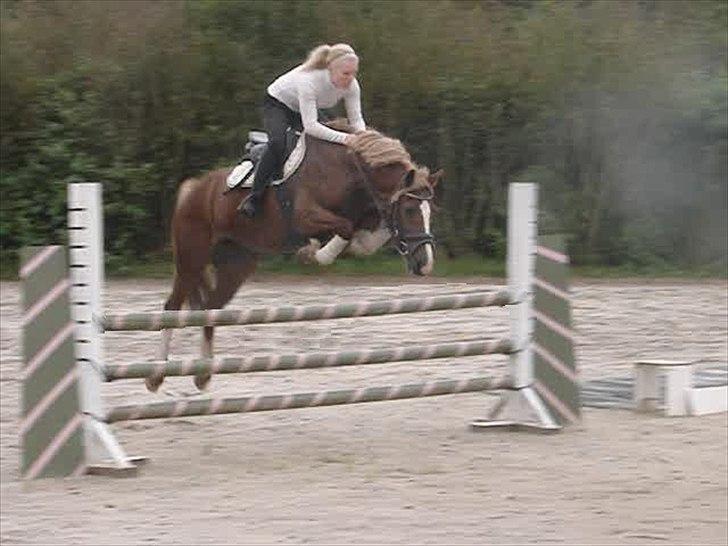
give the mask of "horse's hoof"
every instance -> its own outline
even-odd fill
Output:
[[[304,265],[309,265],[313,263],[315,259],[313,253],[309,247],[304,247],[297,251],[296,255],[298,262]]]
[[[299,249],[296,254],[297,258],[299,262],[305,265],[310,265],[317,264],[316,253],[321,247],[320,243],[314,239],[310,239],[308,245]]]
[[[145,378],[145,384],[147,389],[151,392],[156,392],[164,381],[164,376],[150,376]]]
[[[211,379],[211,375],[209,373],[204,375],[196,375],[194,378],[194,383],[197,388],[201,391],[205,391],[207,388]]]

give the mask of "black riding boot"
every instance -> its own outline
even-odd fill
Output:
[[[241,212],[247,216],[252,218],[257,214],[260,208],[263,194],[269,182],[277,173],[279,169],[279,159],[275,149],[269,144],[261,158],[255,174],[250,194],[240,207]]]

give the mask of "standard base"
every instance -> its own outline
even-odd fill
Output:
[[[85,472],[87,475],[96,475],[119,478],[134,477],[138,476],[140,467],[146,465],[149,461],[148,457],[138,456],[133,457],[128,457],[122,465],[114,464],[111,460],[106,463],[101,463],[87,466]]]
[[[486,419],[475,420],[471,424],[471,430],[482,430],[506,427],[515,430],[521,430],[544,433],[551,433],[559,431],[562,427],[553,417],[550,412],[536,392],[530,386],[519,389],[507,390],[502,396],[499,402]]]
[[[116,477],[133,477],[138,475],[140,466],[148,462],[148,458],[141,456],[128,457],[107,424],[96,419],[92,415],[87,415],[86,422],[87,459],[90,463],[86,465],[85,474],[100,475]]]

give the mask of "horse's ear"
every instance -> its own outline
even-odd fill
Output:
[[[444,176],[444,171],[443,169],[439,169],[434,173],[429,175],[428,177],[428,181],[432,188],[435,188]]]
[[[415,169],[410,169],[405,175],[403,179],[403,186],[405,189],[410,187],[414,182],[415,178]]]

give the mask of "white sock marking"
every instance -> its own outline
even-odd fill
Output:
[[[344,239],[337,235],[335,235],[327,244],[315,253],[316,261],[322,265],[331,265],[339,255],[346,247],[349,243],[349,241]]]

